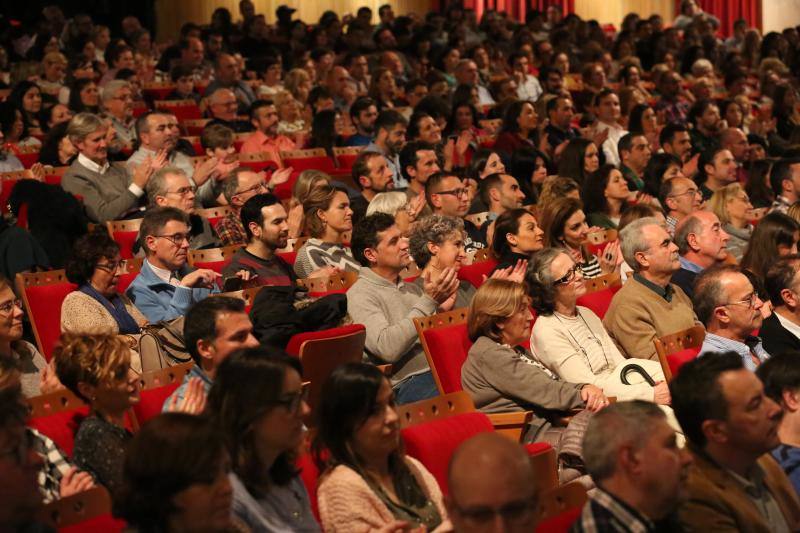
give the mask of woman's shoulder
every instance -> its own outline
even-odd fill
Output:
[[[366,482],[361,475],[348,465],[339,464],[321,475],[318,487],[318,491],[321,496],[324,493],[330,495],[334,492],[348,487],[353,488],[357,486],[367,486]]]
[[[514,352],[510,347],[502,345],[487,336],[481,336],[473,343],[468,352],[470,357],[481,357],[488,354],[493,354],[509,352]]]

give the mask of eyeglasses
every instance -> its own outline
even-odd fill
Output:
[[[21,439],[13,445],[6,449],[0,451],[0,457],[11,457],[18,466],[22,466],[28,463],[29,459],[28,458],[30,450],[32,449],[35,441],[32,433],[26,430],[25,430]]]
[[[12,312],[15,307],[22,308],[23,304],[22,300],[17,298],[17,299],[10,300],[0,305],[0,314],[4,314],[6,315]]]
[[[697,189],[691,188],[681,193],[668,195],[670,196],[667,196],[671,198],[676,198],[682,196],[686,196],[684,195],[690,194],[694,196],[703,194]]]
[[[106,264],[97,264],[95,267],[110,272],[115,272],[120,269],[127,270],[128,265],[128,261],[124,259],[116,262],[110,262]]]
[[[736,305],[747,305],[751,309],[755,308],[758,300],[759,300],[758,295],[754,293],[742,300],[733,302],[729,302],[721,305],[721,306]]]
[[[498,514],[507,524],[522,525],[533,520],[536,506],[533,499],[524,499],[508,503],[498,508],[484,507],[460,508],[456,506],[455,510],[465,521],[482,528],[494,521]]]
[[[291,413],[297,413],[302,403],[308,401],[309,393],[309,389],[308,384],[303,384],[300,391],[282,396],[276,403],[284,408]]]
[[[197,186],[188,186],[186,187],[182,187],[175,191],[167,191],[168,194],[176,194],[183,197],[191,194],[195,194],[197,190]]]
[[[579,265],[575,264],[564,276],[554,281],[554,285],[567,284],[575,280],[577,273],[580,269]]]
[[[189,233],[177,233],[170,235],[156,235],[155,238],[163,238],[171,241],[174,245],[179,246],[185,241],[188,243],[191,243],[193,236]]]
[[[452,195],[458,198],[464,197],[468,194],[468,190],[465,188],[457,188],[459,189],[448,190],[436,192],[433,194],[446,195]]]
[[[268,190],[267,184],[262,181],[255,185],[254,186],[242,191],[240,191],[234,194],[234,196],[245,195],[243,194],[249,193],[255,191]]]

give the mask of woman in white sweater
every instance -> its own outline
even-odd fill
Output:
[[[607,333],[599,317],[590,310],[576,305],[576,299],[586,292],[583,275],[571,256],[561,249],[549,248],[534,255],[528,270],[527,281],[533,306],[539,316],[532,329],[530,346],[534,357],[566,382],[590,383],[602,388],[607,396],[616,396],[619,401],[636,399],[647,400],[666,405],[672,400],[659,363],[652,361],[639,359],[632,361],[625,359]],[[623,384],[620,374],[623,368],[632,362],[642,367],[656,383],[655,387],[649,385],[639,374],[631,373],[628,378],[630,385]]]

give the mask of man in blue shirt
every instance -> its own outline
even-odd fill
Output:
[[[730,237],[722,228],[718,218],[712,211],[696,211],[679,222],[676,228],[674,240],[678,247],[680,255],[679,259],[681,268],[672,275],[671,282],[677,285],[691,298],[693,294],[693,285],[698,274],[709,267],[723,263],[728,257],[726,246]]]
[[[761,327],[762,319],[761,309],[763,305],[748,277],[744,275],[738,266],[717,266],[706,270],[697,277],[694,287],[693,306],[698,318],[705,325],[707,332],[699,356],[717,352],[735,352],[741,357],[745,368],[753,371],[771,355],[763,347],[760,338],[753,334]]]
[[[350,115],[352,123],[356,128],[356,134],[349,137],[345,142],[345,146],[364,146],[368,145],[372,142],[375,129],[375,125],[378,115],[377,108],[374,99],[367,97],[360,97],[354,101],[350,109]]]

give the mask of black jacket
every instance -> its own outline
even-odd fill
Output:
[[[800,339],[783,327],[777,318],[774,310],[771,315],[763,321],[759,336],[761,337],[764,349],[773,356],[788,351],[800,351]]]

